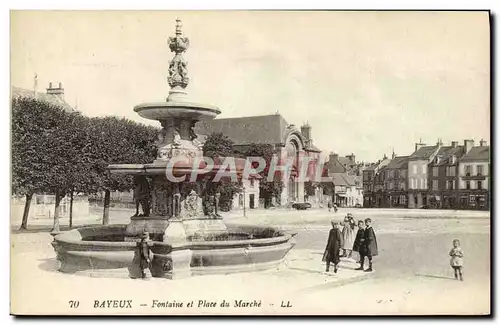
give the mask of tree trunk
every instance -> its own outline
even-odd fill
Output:
[[[69,216],[69,229],[72,229],[73,219],[73,213],[72,215],[73,209],[73,197],[74,193],[72,189],[70,192],[70,199]]]
[[[103,225],[108,225],[109,223],[109,214],[110,196],[110,190],[106,189],[105,192],[104,204],[103,219]]]
[[[54,221],[53,228],[51,232],[52,233],[59,233],[60,231],[60,222],[59,218],[60,212],[60,203],[62,198],[59,192],[60,191],[56,191],[55,196],[55,204]]]
[[[20,231],[21,229],[25,230],[27,229],[27,225],[30,207],[31,202],[33,194],[34,193],[28,193],[30,194],[26,194],[26,198],[24,210],[23,214],[22,223],[20,227]]]

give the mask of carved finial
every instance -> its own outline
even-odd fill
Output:
[[[176,20],[176,35],[181,36],[182,34],[182,26],[181,21],[178,17]]]
[[[177,35],[169,38],[168,42],[170,50],[175,53],[174,58],[170,61],[169,70],[168,82],[171,88],[180,88],[185,89],[189,82],[187,67],[187,63],[182,56],[182,53],[188,49],[189,45],[189,39],[182,36],[182,27],[181,20],[177,18],[176,23],[176,29],[175,33]]]

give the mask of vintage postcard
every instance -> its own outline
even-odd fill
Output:
[[[11,11],[11,189],[10,222],[11,314],[18,315],[485,315],[491,314],[490,12],[486,11]]]

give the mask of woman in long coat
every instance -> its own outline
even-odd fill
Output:
[[[334,263],[334,272],[337,273],[338,268],[338,264],[340,261],[340,250],[342,247],[342,234],[339,229],[339,222],[331,221],[332,227],[329,233],[328,239],[323,257],[323,261],[326,262],[326,272],[329,272],[330,263]]]

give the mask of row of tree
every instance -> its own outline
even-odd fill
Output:
[[[30,98],[19,97],[12,99],[12,193],[18,195],[24,195],[26,199],[21,228],[26,230],[30,205],[34,193],[55,194],[54,231],[59,231],[60,202],[66,195],[70,195],[70,228],[72,223],[72,199],[74,193],[89,193],[105,192],[105,206],[103,216],[103,224],[109,223],[109,205],[110,191],[127,191],[133,187],[133,180],[128,176],[111,174],[105,169],[109,164],[122,163],[150,163],[156,155],[154,144],[158,130],[154,127],[142,125],[123,118],[111,117],[92,118],[84,116],[77,112],[69,112],[45,102]]]
[[[103,225],[109,223],[110,191],[130,191],[134,185],[132,176],[110,174],[106,167],[111,164],[140,164],[152,162],[156,156],[156,148],[154,144],[159,130],[154,127],[143,125],[124,118],[110,117],[87,117],[77,112],[69,112],[45,102],[31,98],[19,97],[12,100],[12,194],[25,196],[25,205],[20,229],[27,229],[29,212],[31,201],[35,194],[51,194],[55,195],[54,231],[59,231],[60,202],[66,196],[70,197],[69,222],[72,227],[72,210],[73,194],[78,193],[92,194],[104,191]],[[261,156],[267,161],[267,167],[261,172],[260,197],[264,199],[266,207],[270,206],[271,198],[281,195],[283,184],[278,177],[272,182],[266,182],[269,164],[274,154],[272,146],[264,144],[252,144],[244,148],[235,149],[233,141],[220,132],[209,135],[203,147],[204,155],[210,157],[236,157]],[[223,211],[231,209],[233,196],[242,191],[241,184],[225,180],[217,185],[217,191],[221,194],[220,206]]]

